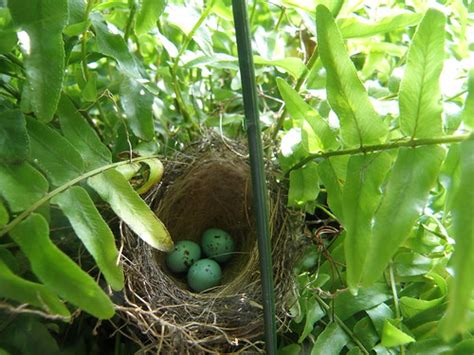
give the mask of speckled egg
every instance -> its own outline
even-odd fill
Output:
[[[206,230],[203,234],[201,243],[203,252],[205,255],[221,263],[228,261],[232,256],[235,251],[235,243],[232,237],[226,232],[220,229],[214,228]]]
[[[190,268],[193,263],[201,258],[201,250],[200,246],[196,243],[192,241],[183,240],[176,243],[173,251],[168,254],[166,258],[166,263],[168,267],[172,272],[177,273],[181,273],[185,272]]]
[[[187,276],[187,281],[190,288],[196,292],[200,292],[219,285],[220,281],[222,277],[222,272],[219,264],[215,261],[211,259],[201,259],[193,264],[189,270]]]

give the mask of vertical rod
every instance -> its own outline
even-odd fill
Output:
[[[269,220],[266,181],[264,167],[264,161],[260,128],[256,85],[247,9],[246,0],[232,0],[233,13],[236,35],[240,70],[248,139],[252,184],[253,203],[256,216],[256,221],[263,299],[266,353],[271,355],[276,353],[277,346],[276,335],[275,310],[271,245],[271,238],[269,230]]]

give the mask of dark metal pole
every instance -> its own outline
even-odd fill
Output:
[[[266,350],[267,354],[276,354],[277,345],[276,336],[275,309],[271,245],[271,239],[269,228],[268,207],[266,181],[264,167],[264,160],[260,130],[257,95],[249,26],[246,2],[245,0],[232,0],[234,20],[235,26],[243,96],[248,138],[252,183],[253,202],[256,216],[257,232],[263,299],[265,332]]]

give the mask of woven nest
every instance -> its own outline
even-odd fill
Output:
[[[118,307],[119,314],[126,323],[121,325],[120,331],[140,344],[143,351],[183,354],[192,353],[262,352],[264,347],[263,340],[263,310],[254,216],[252,212],[250,171],[244,146],[236,143],[224,143],[219,137],[207,142],[193,145],[164,163],[165,171],[162,181],[146,197],[147,202],[166,226],[174,242],[185,239],[199,242],[202,234],[206,229],[214,227],[228,231],[237,243],[237,252],[223,268],[223,279],[220,286],[203,293],[191,292],[183,279],[177,277],[168,270],[164,261],[165,254],[151,248],[122,224],[124,267],[126,278],[126,287],[123,306]],[[289,317],[287,312],[290,301],[294,299],[294,284],[292,275],[294,242],[301,228],[302,216],[286,209],[286,192],[277,184],[273,170],[267,167],[270,196],[270,211],[277,324],[280,330],[288,325]]]

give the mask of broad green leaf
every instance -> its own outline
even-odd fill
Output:
[[[336,25],[330,11],[320,4],[317,8],[317,34],[320,57],[327,73],[327,95],[329,103],[338,116],[340,121],[342,138],[346,146],[358,146],[383,142],[388,134],[388,128],[375,111],[370,101],[366,90],[357,75],[357,71],[349,56],[340,32]]]
[[[313,298],[306,297],[305,301],[306,305],[305,310],[305,322],[303,330],[298,340],[298,343],[302,343],[307,336],[313,331],[315,323],[324,317],[325,313],[322,309],[317,301]]]
[[[26,73],[28,79],[27,83],[32,105],[38,118],[44,122],[49,122],[53,117],[58,103],[63,81],[64,71],[64,45],[62,37],[62,31],[66,24],[68,16],[67,0],[30,0],[26,2],[19,0],[9,0],[8,5],[14,22],[26,31],[20,40],[25,58],[24,62]]]
[[[354,325],[353,330],[354,334],[367,349],[372,349],[379,341],[379,336],[370,318],[366,316],[361,319]]]
[[[393,318],[394,316],[393,312],[390,307],[386,304],[382,303],[377,306],[373,308],[366,310],[366,312],[369,316],[372,322],[380,337],[382,336],[383,332],[384,323],[385,319]]]
[[[426,204],[429,192],[435,183],[445,154],[444,149],[438,146],[427,146],[415,148],[401,148],[384,189],[382,200],[374,217],[370,249],[367,252],[367,259],[362,280],[362,285],[369,285],[379,279],[384,270],[399,247],[409,235],[416,221]]]
[[[427,274],[432,268],[434,264],[433,259],[424,256],[415,252],[411,251],[407,252],[397,253],[394,259],[394,266],[396,273],[399,277],[409,277]]]
[[[111,152],[101,141],[97,134],[91,126],[86,120],[78,111],[70,99],[63,95],[58,106],[58,112],[62,133],[66,138],[78,151],[82,158],[87,169],[91,170],[111,163],[112,159]]]
[[[26,280],[14,274],[0,258],[0,283],[2,286],[0,289],[0,297],[7,298],[21,303],[25,303],[40,308],[49,313],[66,317],[71,316],[65,305],[59,300],[55,294],[50,291],[43,285]]]
[[[386,347],[393,347],[415,342],[415,339],[396,327],[390,320],[386,319],[384,325],[382,339],[382,345]]]
[[[455,355],[451,353],[452,347],[448,344],[445,343],[442,339],[436,338],[429,339],[425,339],[419,340],[414,343],[410,345],[409,349],[411,354],[422,355],[448,355],[446,354]]]
[[[343,206],[342,204],[343,188],[345,180],[349,156],[341,156],[339,157],[333,157],[326,159],[319,164],[319,175],[327,191],[327,196],[328,204],[331,210],[341,222],[343,219]]]
[[[315,153],[319,150],[329,150],[337,148],[338,145],[334,131],[329,126],[314,109],[304,101],[301,97],[287,82],[280,78],[276,79],[280,94],[285,102],[286,108],[293,119],[300,122],[300,125],[303,130],[303,135],[306,134],[307,146],[315,146],[315,149],[308,149],[308,152]],[[312,131],[305,130],[302,121],[308,122]],[[316,142],[310,142],[311,138]]]
[[[333,322],[323,330],[316,340],[311,351],[311,355],[330,354],[339,354],[343,348],[350,340],[348,336],[337,323]]]
[[[400,297],[400,308],[404,317],[406,318],[410,318],[416,315],[421,312],[435,307],[440,304],[444,301],[445,297],[442,297],[431,300],[426,300],[410,297]]]
[[[17,213],[26,209],[43,197],[48,191],[49,183],[40,172],[27,163],[23,163],[18,165],[4,165],[0,164],[0,193],[6,201],[10,209],[13,213]]]
[[[70,188],[54,198],[52,202],[58,205],[69,220],[75,232],[91,255],[92,255],[104,277],[114,290],[119,290],[123,288],[124,284],[124,277],[123,272],[118,262],[119,255],[115,243],[115,239],[113,234],[106,222],[102,218],[89,195],[82,187],[76,186]]]
[[[298,79],[307,69],[305,65],[301,59],[296,57],[289,57],[281,59],[272,60],[268,60],[258,56],[254,56],[254,62],[256,65],[260,65],[275,66],[280,68],[286,71],[296,79]]]
[[[0,201],[0,228],[1,228],[8,223],[9,219],[9,214],[7,210],[2,201]]]
[[[464,123],[468,128],[473,129],[474,129],[474,69],[473,69],[469,72],[468,87],[468,94],[465,101],[464,108],[462,114],[462,118]]]
[[[26,160],[28,158],[30,146],[26,130],[26,125],[24,117],[19,110],[11,110],[0,112],[0,163],[9,162],[17,162]]]
[[[83,21],[85,16],[86,7],[85,0],[68,0],[68,25],[70,25],[78,23]]]
[[[439,11],[431,9],[426,13],[415,34],[408,52],[406,70],[400,85],[399,99],[400,113],[400,128],[404,134],[413,138],[430,138],[442,134],[442,120],[441,116],[442,110],[439,80],[445,55],[444,49],[445,41],[445,28],[446,17]]]
[[[95,103],[97,99],[97,82],[98,74],[95,72],[91,72],[90,71],[89,76],[87,81],[82,89],[82,98],[87,102]]]
[[[360,311],[372,308],[388,300],[392,297],[387,285],[383,283],[378,283],[366,288],[361,288],[357,296],[355,296],[348,292],[342,293],[337,296],[335,300],[335,312],[342,320],[346,320],[354,314]]]
[[[449,148],[446,158],[441,168],[439,179],[440,182],[445,189],[446,193],[445,210],[449,212],[452,208],[452,204],[457,190],[459,185],[460,179],[460,170],[461,172],[460,163],[460,144],[451,144]]]
[[[166,228],[153,212],[133,189],[122,175],[113,169],[108,171],[88,179],[88,183],[101,197],[104,201],[108,202],[113,210],[140,238],[153,247],[159,250],[167,252],[173,249],[173,242]]]
[[[319,193],[319,184],[318,167],[316,163],[310,162],[301,168],[290,172],[290,180],[288,198],[288,206],[300,206],[305,204],[305,203],[314,201]]]
[[[346,179],[342,195],[342,207],[344,219],[344,228],[347,233],[344,243],[347,269],[346,274],[347,281],[349,288],[356,292],[361,278],[370,242],[370,233],[372,220],[381,198],[381,186],[390,167],[392,162],[391,156],[386,153],[374,153],[376,154],[356,155],[351,157],[348,164]]]
[[[153,97],[136,79],[124,77],[120,87],[121,101],[123,108],[131,129],[136,136],[145,140],[151,140],[154,135],[154,128],[152,112]]]
[[[31,118],[27,118],[27,128],[31,144],[31,160],[40,167],[55,186],[59,186],[79,176],[84,170],[84,163],[79,153],[71,143],[62,136],[55,130]]]
[[[144,184],[137,189],[137,193],[140,194],[146,193],[150,188],[158,183],[161,179],[163,175],[164,170],[163,165],[160,160],[156,159],[149,159],[144,161],[143,161],[149,168],[147,179]]]
[[[49,230],[47,221],[40,215],[33,214],[18,225],[10,232],[10,236],[20,247],[22,251],[30,261],[32,271],[47,288],[53,291],[66,300],[94,316],[100,319],[106,319],[111,318],[114,314],[113,304],[107,296],[97,284],[92,277],[85,272],[66,255],[55,246],[49,238]]]
[[[142,34],[148,32],[156,26],[157,21],[164,10],[167,2],[166,0],[140,0],[139,3],[139,9],[138,9],[135,21],[135,30],[137,34]]]
[[[396,15],[388,16],[376,22],[371,22],[361,17],[339,18],[337,20],[337,25],[345,39],[367,37],[394,31],[418,24],[422,18],[422,14],[404,12]]]
[[[118,34],[114,34],[110,32],[101,14],[94,12],[90,14],[90,19],[95,30],[97,48],[99,52],[116,60],[121,70],[128,76],[135,78],[140,78],[141,76],[136,61],[130,52],[124,39]]]
[[[460,147],[461,155],[460,172],[460,181],[453,202],[452,210],[453,222],[452,233],[456,242],[452,263],[454,270],[454,277],[450,285],[449,300],[450,300],[447,314],[442,326],[443,330],[443,336],[448,339],[467,328],[467,316],[474,289],[474,275],[472,271],[474,268],[474,222],[473,218],[474,204],[474,190],[472,184],[472,179],[474,175],[474,141],[470,140],[462,143]]]

